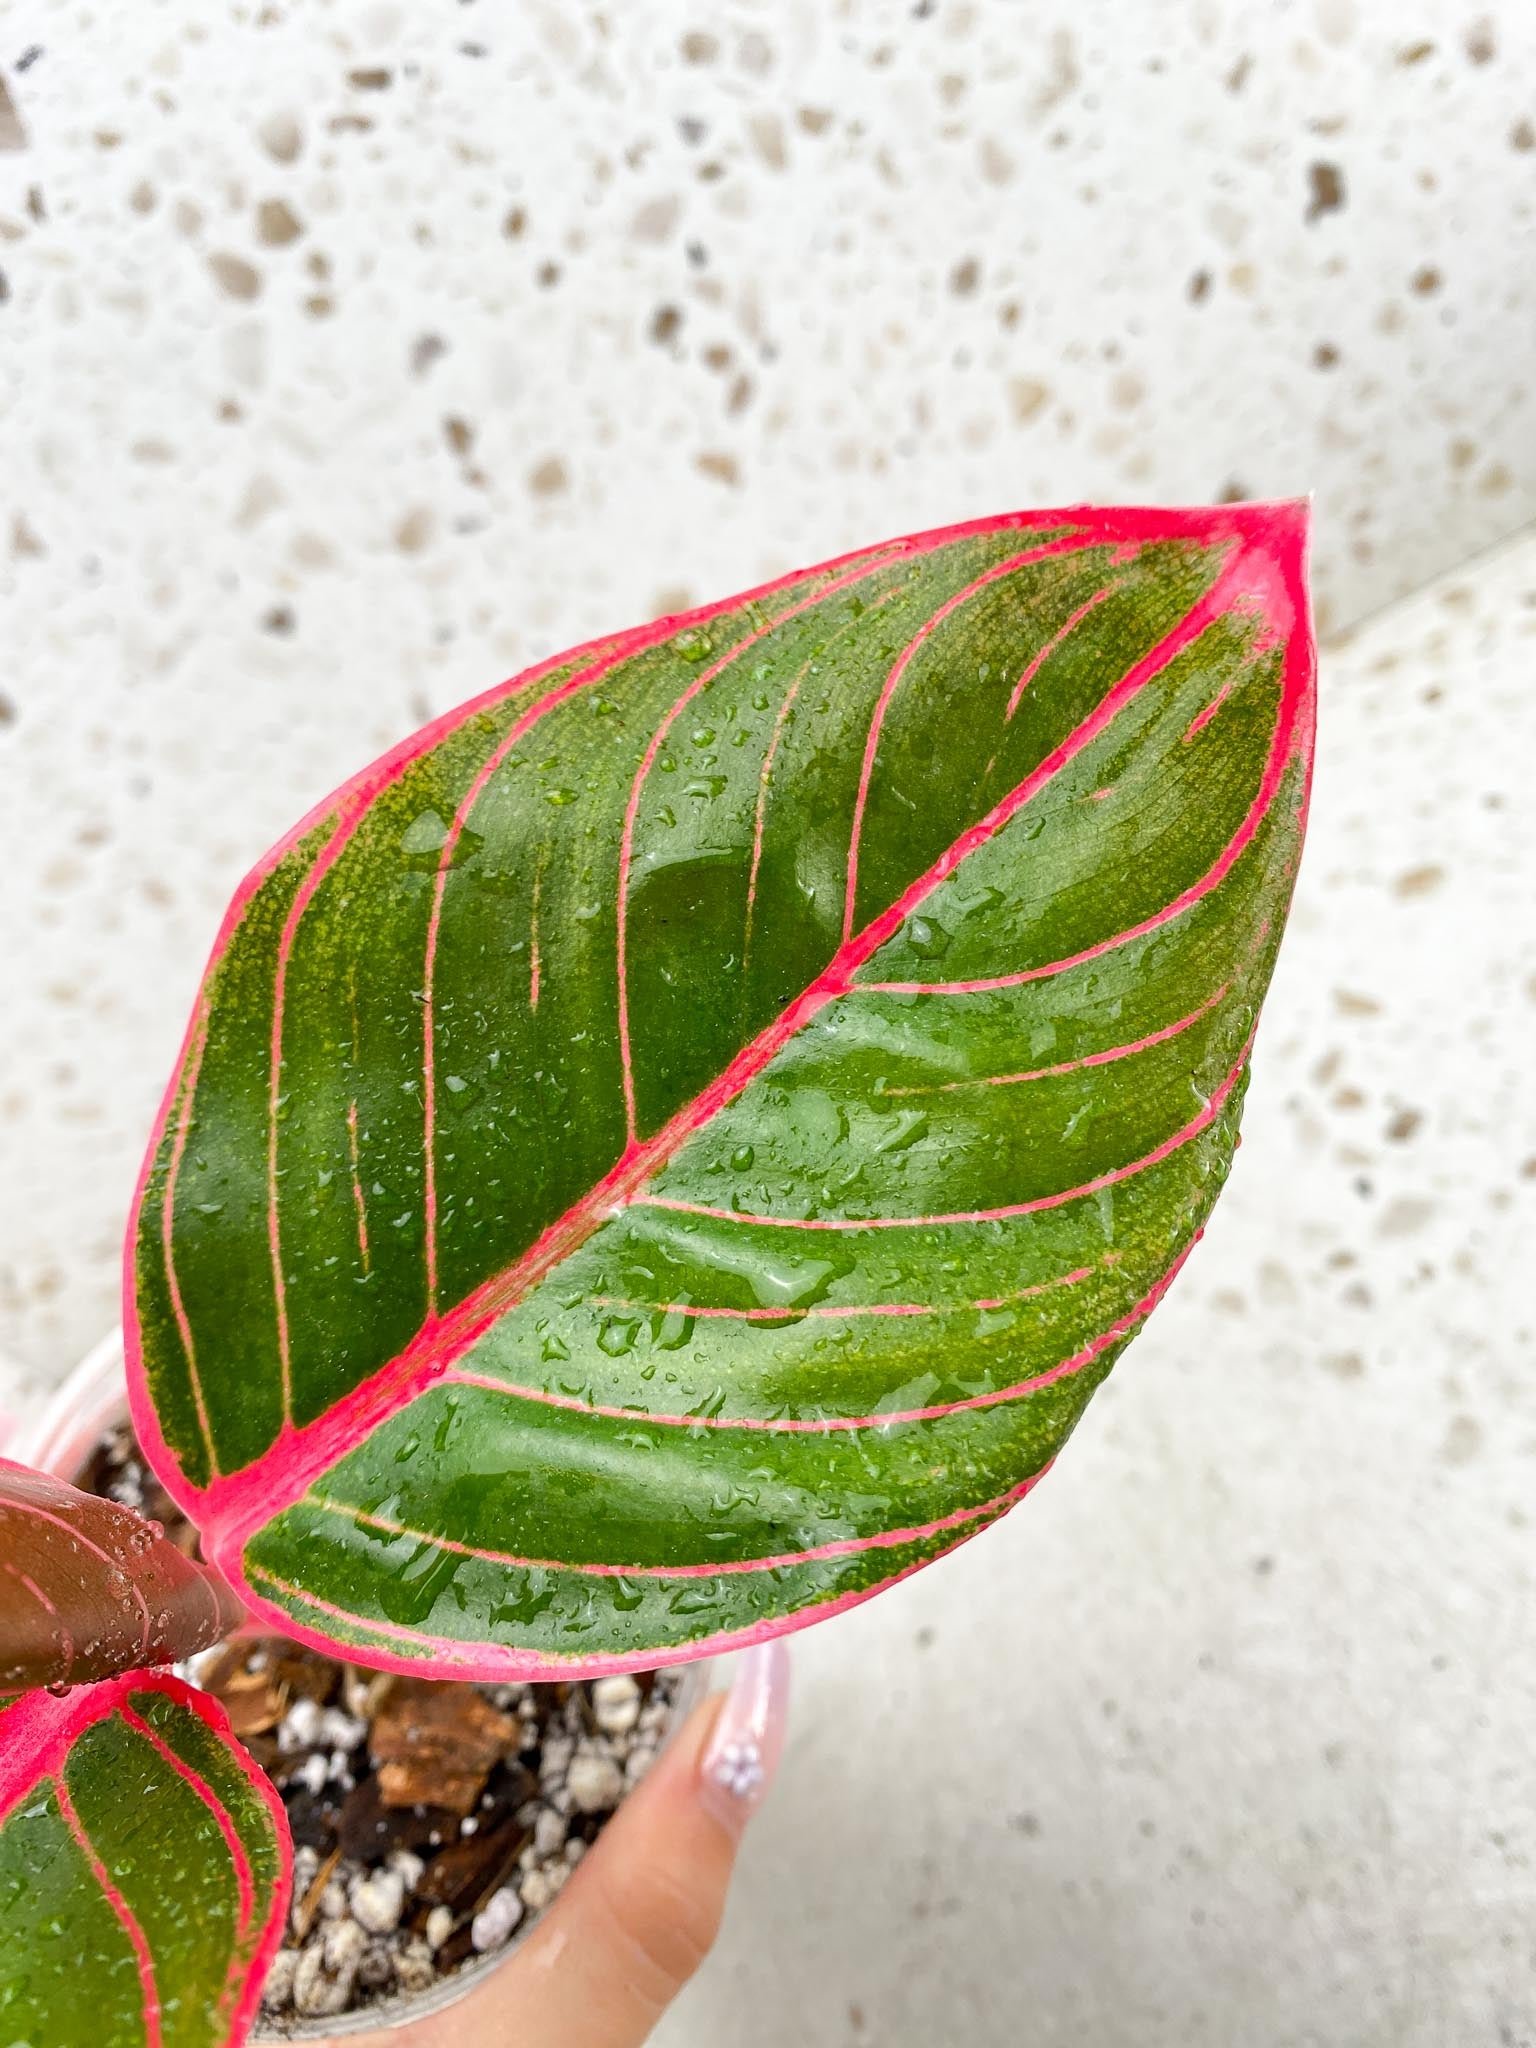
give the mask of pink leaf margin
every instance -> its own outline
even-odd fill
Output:
[[[277,1589],[290,1592],[318,1612],[330,1612],[365,1636],[430,1645],[432,1657],[410,1656],[366,1644],[364,1656],[355,1637],[345,1638],[345,1654],[378,1670],[409,1676],[448,1677],[462,1682],[503,1683],[553,1682],[624,1674],[728,1655],[788,1634],[856,1608],[970,1541],[1026,1498],[1054,1467],[1054,1460],[997,1500],[944,1520],[959,1533],[942,1551],[908,1564],[878,1582],[751,1625],[636,1654],[573,1655],[567,1658],[498,1651],[355,1615],[303,1590],[258,1573]],[[327,1654],[337,1655],[338,1639],[296,1620],[288,1608],[258,1600],[287,1636]],[[862,1548],[884,1548],[923,1537],[924,1531],[900,1531],[874,1538]]]
[[[53,1778],[62,1790],[61,1810],[134,1947],[145,1992],[146,2042],[158,2041],[159,2013],[153,1981],[153,1958],[129,1906],[72,1818],[64,1775],[73,1747],[89,1729],[117,1715],[153,1747],[208,1805],[220,1827],[234,1867],[241,1906],[237,1942],[246,1936],[255,1906],[254,1880],[247,1855],[227,1810],[195,1769],[166,1745],[133,1709],[132,1697],[160,1693],[195,1716],[213,1735],[271,1818],[277,1845],[278,1865],[263,1931],[248,1961],[236,1958],[225,1994],[229,2048],[243,2044],[255,2019],[264,1981],[282,1938],[291,1899],[293,1858],[286,1812],[277,1790],[237,1740],[222,1706],[210,1695],[165,1672],[140,1671],[76,1689],[63,1699],[43,1691],[26,1694],[6,1711],[0,1743],[0,1826],[43,1779]]]
[[[206,1022],[204,990],[256,893],[284,858],[323,821],[333,824],[332,842],[348,834],[377,796],[461,725],[564,668],[572,671],[555,692],[560,696],[679,633],[779,594],[813,576],[926,555],[950,543],[1008,533],[1047,535],[1069,528],[1077,544],[1121,547],[1182,540],[1264,554],[1270,567],[1265,608],[1275,637],[1286,640],[1282,719],[1270,775],[1299,757],[1303,768],[1298,824],[1304,837],[1311,796],[1315,730],[1315,647],[1307,582],[1310,500],[1295,499],[1181,508],[1082,504],[1022,511],[930,529],[893,541],[862,547],[700,607],[568,648],[442,715],[391,748],[311,808],[250,870],[234,894],[215,938],[175,1066],[157,1114],[135,1188],[125,1240],[122,1280],[123,1322],[130,1412],[140,1443],[166,1490],[203,1532],[206,1550],[255,1616],[299,1641],[329,1653],[361,1654],[359,1641],[301,1623],[290,1609],[257,1593],[243,1569],[243,1541],[260,1520],[255,1496],[291,1461],[303,1483],[283,1493],[283,1507],[300,1498],[311,1470],[342,1456],[481,1336],[506,1305],[490,1299],[494,1280],[440,1319],[434,1316],[401,1357],[387,1362],[302,1432],[289,1421],[257,1464],[200,1488],[186,1478],[159,1425],[145,1369],[134,1274],[140,1218],[157,1158]],[[366,1646],[366,1662],[381,1670],[487,1681],[531,1681],[643,1668],[646,1657],[541,1657],[416,1636],[431,1646],[432,1655],[412,1657]],[[669,1663],[726,1653],[799,1628],[859,1604],[932,1559],[912,1565],[879,1585],[667,1651]],[[339,1618],[381,1639],[397,1631],[336,1610]],[[714,1109],[721,1092],[718,1083],[704,1092]],[[326,1603],[292,1588],[320,1613]],[[981,1521],[959,1535],[962,1543],[988,1524]],[[538,1242],[560,1236],[564,1218]],[[1193,1243],[1164,1278],[1170,1283]]]

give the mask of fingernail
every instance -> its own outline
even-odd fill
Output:
[[[739,1657],[732,1685],[719,1714],[700,1765],[705,1800],[732,1829],[743,1825],[766,1796],[779,1762],[787,1717],[789,1682],[789,1658],[786,1644],[777,1640],[750,1648]]]

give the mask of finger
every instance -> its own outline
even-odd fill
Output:
[[[777,1641],[743,1653],[729,1693],[703,1703],[605,1829],[549,1911],[507,1964],[452,2011],[399,2032],[364,2037],[358,2048],[446,2048],[463,2043],[492,2048],[637,2048],[707,1954],[716,1936],[741,1834],[769,1788],[782,1748],[788,1693],[788,1654]]]

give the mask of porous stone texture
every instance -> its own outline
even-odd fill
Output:
[[[472,1940],[476,1953],[489,1952],[504,1943],[521,1920],[524,1909],[518,1894],[509,1888],[503,1888],[495,1893],[482,1911],[475,1916],[472,1925]]]
[[[1529,1251],[1536,1220],[1536,845],[1528,787],[1536,754],[1536,534],[1376,620],[1323,657],[1315,802],[1291,925],[1259,1031],[1240,1151],[1204,1243],[1092,1405],[1053,1474],[1004,1524],[874,1601],[794,1641],[797,1695],[780,1783],[749,1834],[721,1952],[656,2035],[657,2048],[914,2048],[958,2040],[993,2048],[1456,2048],[1536,2042],[1536,1352]]]
[[[0,52],[0,374],[4,459],[0,490],[0,791],[9,853],[0,919],[7,1053],[0,1093],[0,1341],[34,1388],[58,1374],[116,1315],[118,1240],[136,1165],[221,908],[250,861],[341,777],[426,718],[559,647],[900,531],[1031,503],[1318,492],[1317,582],[1324,623],[1336,629],[1536,514],[1533,394],[1536,11],[1526,0],[1288,0],[766,0],[288,5],[172,0],[152,7],[36,0]]]
[[[584,1745],[573,1758],[567,1773],[567,1787],[572,1801],[579,1812],[590,1813],[610,1810],[622,1796],[624,1778],[621,1766],[610,1754]]]

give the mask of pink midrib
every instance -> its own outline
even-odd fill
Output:
[[[702,1095],[644,1144],[632,1144],[585,1200],[552,1225],[515,1265],[467,1298],[447,1317],[430,1319],[403,1353],[304,1430],[287,1427],[257,1463],[201,1492],[177,1478],[227,1575],[239,1580],[241,1547],[246,1533],[302,1494],[309,1481],[440,1376],[449,1360],[462,1355],[509,1305],[581,1242],[609,1209],[626,1198],[673,1148],[732,1098],[823,1005],[846,990],[848,975],[894,933],[911,910],[1100,729],[1144,683],[1220,615],[1235,579],[1247,568],[1263,569],[1272,590],[1284,583],[1287,575],[1258,548],[1232,540],[1223,573],[1177,628],[1132,670],[1069,741],[989,815],[963,835],[937,864],[830,962],[827,970]],[[1287,670],[1287,691],[1271,755],[1272,781],[1303,736],[1299,720],[1308,672],[1305,658]],[[565,695],[582,680],[575,677],[553,695]]]

